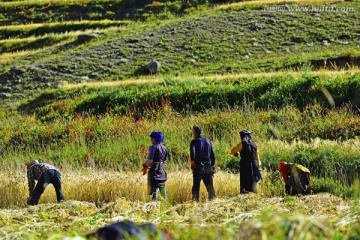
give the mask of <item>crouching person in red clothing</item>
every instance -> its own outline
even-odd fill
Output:
[[[310,170],[305,167],[299,164],[293,163],[280,162],[278,166],[278,171],[282,174],[285,184],[285,190],[287,195],[299,195],[297,194],[305,195],[308,189],[310,182]]]

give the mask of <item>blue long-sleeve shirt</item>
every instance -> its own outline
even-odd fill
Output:
[[[198,166],[202,163],[200,162],[210,161],[212,166],[214,166],[215,162],[215,155],[210,140],[201,136],[200,136],[191,141],[190,150],[190,157],[192,161],[195,161],[195,165]]]

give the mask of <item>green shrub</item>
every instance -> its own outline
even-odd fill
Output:
[[[135,106],[140,112],[152,104],[158,104],[164,99],[168,99],[171,103],[174,109],[180,111],[184,109],[189,109],[193,111],[200,111],[211,108],[218,108],[222,109],[226,108],[243,107],[245,102],[249,103],[253,103],[255,108],[279,108],[289,105],[294,105],[299,108],[304,108],[308,105],[316,102],[321,104],[326,107],[330,105],[322,92],[322,88],[327,88],[330,93],[334,92],[333,98],[338,106],[350,103],[356,106],[360,100],[360,97],[356,93],[360,91],[360,75],[353,75],[355,76],[339,77],[332,79],[317,79],[317,77],[306,77],[296,78],[290,77],[243,79],[240,84],[235,84],[235,81],[230,81],[226,84],[222,84],[219,88],[219,82],[198,81],[195,84],[190,81],[185,83],[167,84],[164,86],[159,85],[154,87],[148,85],[143,87],[140,92],[137,88],[131,89],[104,89],[95,96],[90,98],[78,105],[75,111],[79,113],[86,112],[96,114],[102,114],[111,109],[117,113],[124,114],[129,106]]]

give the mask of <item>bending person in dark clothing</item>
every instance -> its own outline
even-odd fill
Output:
[[[167,174],[165,168],[165,162],[169,155],[166,147],[161,143],[165,140],[161,132],[152,132],[150,136],[152,144],[149,150],[148,159],[143,165],[143,175],[145,175],[149,166],[150,168],[148,175],[148,179],[149,193],[152,197],[152,200],[158,200],[159,198],[158,193],[158,189],[163,198],[167,198],[165,187],[165,184],[167,180]]]
[[[278,166],[278,171],[282,174],[285,184],[285,190],[287,195],[293,195],[302,194],[302,195],[306,194],[308,188],[310,183],[310,170],[305,167],[299,164],[293,163],[280,162]]]
[[[45,189],[50,183],[54,186],[56,193],[58,203],[59,202],[64,200],[63,194],[61,188],[61,175],[59,171],[54,167],[48,164],[40,163],[36,160],[32,160],[27,166],[27,173],[29,192],[30,197],[28,201],[28,205],[37,205],[41,196],[45,190]],[[35,185],[35,181],[37,181],[36,187]]]
[[[260,169],[261,164],[259,156],[257,147],[255,143],[252,139],[252,134],[249,130],[244,130],[240,132],[241,143],[239,144],[231,150],[231,154],[237,157],[240,153],[241,158],[240,163],[240,193],[245,193],[252,192],[257,193],[257,184],[261,178]]]
[[[193,136],[194,138],[191,142],[190,148],[191,168],[193,172],[192,201],[199,201],[200,184],[202,180],[206,187],[208,192],[208,196],[209,200],[215,199],[215,192],[213,184],[214,167],[215,161],[215,156],[210,140],[206,138],[202,137],[202,129],[198,126],[195,125],[193,128]]]

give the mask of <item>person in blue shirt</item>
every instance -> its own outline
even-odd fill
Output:
[[[213,180],[215,160],[215,155],[210,140],[202,136],[202,128],[196,125],[193,128],[193,135],[194,139],[191,141],[190,148],[191,167],[193,174],[192,201],[199,201],[200,184],[202,180],[208,191],[208,196],[209,200],[215,199],[215,192],[213,184]]]
[[[150,167],[148,174],[148,180],[149,192],[153,200],[159,200],[158,192],[159,191],[163,198],[167,198],[165,186],[167,179],[167,174],[165,168],[165,162],[169,156],[168,152],[166,148],[162,143],[164,142],[164,138],[161,132],[152,132],[150,136],[152,145],[149,150],[148,156],[148,160],[143,164],[143,176],[147,173],[148,168]]]

